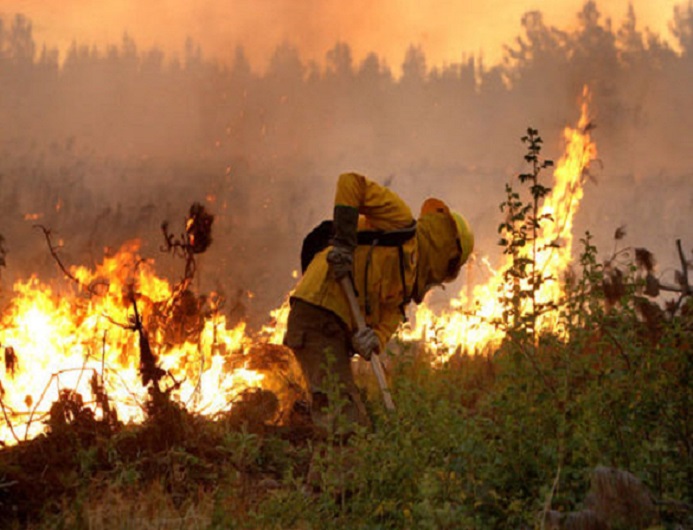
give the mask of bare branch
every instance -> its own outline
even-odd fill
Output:
[[[51,231],[47,228],[42,225],[38,224],[39,225],[33,225],[34,228],[39,228],[43,233],[45,238],[51,254],[55,260],[61,270],[65,276],[71,280],[76,283],[81,287],[84,287],[79,280],[75,277],[66,269],[57,253],[56,247],[54,247],[51,238]]]

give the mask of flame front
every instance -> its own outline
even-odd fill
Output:
[[[506,255],[502,264],[494,271],[487,259],[471,260],[467,267],[472,267],[478,262],[489,272],[489,278],[485,283],[469,286],[467,292],[461,291],[457,298],[451,299],[449,309],[438,315],[424,304],[417,307],[413,326],[402,330],[400,336],[406,342],[422,342],[438,361],[443,362],[456,352],[479,353],[487,351],[501,341],[505,335],[503,329],[496,323],[502,320],[504,307],[503,301],[512,295],[513,286],[507,283],[504,273],[512,264],[512,258]],[[573,221],[583,196],[583,181],[589,163],[597,157],[597,151],[589,132],[589,90],[585,87],[582,94],[581,113],[577,126],[564,128],[565,152],[558,162],[553,175],[554,180],[550,194],[546,196],[538,216],[549,215],[551,220],[543,221],[537,240],[536,267],[543,277],[550,277],[554,280],[542,283],[537,293],[536,302],[542,304],[559,301],[562,294],[561,280],[571,263]],[[537,322],[537,331],[555,329],[558,313],[549,311],[540,315]],[[530,257],[531,249],[526,247],[520,251],[526,257]],[[522,309],[530,311],[529,302]]]
[[[143,387],[139,370],[139,339],[133,328],[133,292],[141,316],[149,319],[170,300],[173,293],[170,284],[154,274],[152,264],[138,257],[139,241],[124,244],[116,255],[107,258],[93,271],[81,266],[69,271],[79,282],[70,284],[59,292],[34,277],[13,285],[13,298],[0,320],[0,352],[5,352],[5,364],[0,370],[0,402],[5,421],[0,431],[0,440],[7,444],[33,437],[44,430],[43,422],[52,403],[57,400],[61,389],[69,389],[82,395],[97,417],[103,412],[87,398],[92,395],[91,383],[94,376],[100,381],[119,419],[126,422],[141,422],[144,418],[143,405],[147,398],[147,388]],[[170,395],[193,411],[208,414],[229,410],[230,404],[245,389],[261,386],[264,375],[246,368],[245,354],[251,342],[245,331],[244,322],[228,330],[224,315],[214,314],[205,318],[195,342],[183,341],[179,344],[168,344],[160,328],[149,337],[158,356],[159,366],[170,374],[175,384]],[[259,340],[270,342],[269,338],[260,336]]]

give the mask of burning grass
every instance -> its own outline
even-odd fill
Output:
[[[233,327],[227,325],[222,309],[223,297],[217,293],[198,296],[189,288],[195,273],[195,255],[205,251],[210,242],[212,218],[199,204],[194,204],[186,221],[184,235],[177,241],[163,225],[168,251],[180,253],[185,260],[185,272],[180,282],[174,285],[156,275],[153,261],[139,257],[139,241],[129,241],[92,270],[81,266],[66,267],[61,261],[48,229],[42,227],[50,252],[68,280],[57,286],[43,284],[36,276],[15,284],[10,302],[3,312],[0,340],[5,356],[0,403],[5,419],[0,438],[5,444],[33,438],[42,431],[50,404],[59,399],[68,388],[70,396],[81,395],[97,419],[115,418],[126,423],[144,421],[152,395],[162,394],[194,413],[211,416],[228,411],[232,404],[245,390],[264,387],[279,397],[275,421],[287,415],[303,386],[300,373],[290,352],[280,346],[268,347],[281,339],[282,329],[268,326],[255,336],[248,336],[243,322]],[[281,318],[286,312],[281,308],[276,312]]]
[[[2,517],[5,523],[30,524],[40,518],[44,520],[59,519],[77,526],[98,521],[107,528],[124,517],[134,529],[139,523],[159,524],[168,518],[188,527],[209,519],[209,511],[202,509],[213,500],[213,492],[225,481],[236,480],[250,486],[269,477],[276,479],[286,462],[295,461],[299,466],[302,459],[291,457],[309,436],[310,428],[298,413],[291,418],[291,427],[281,428],[272,421],[277,411],[277,399],[270,391],[247,391],[238,401],[233,411],[211,418],[191,413],[182,406],[167,399],[152,400],[148,405],[148,416],[142,423],[127,425],[96,418],[78,396],[65,391],[52,406],[45,434],[2,451],[0,458],[0,473],[3,477],[0,501],[7,508]],[[272,436],[266,447],[280,447],[287,452],[283,463],[279,454],[265,454],[260,440]],[[119,501],[113,506],[109,506],[110,499]]]
[[[183,238],[176,240],[164,228],[168,249],[179,252],[185,260],[185,275],[175,286],[156,276],[152,261],[140,258],[138,241],[128,242],[93,269],[64,266],[48,230],[41,226],[50,251],[66,278],[56,286],[43,284],[35,277],[14,284],[14,295],[3,314],[0,338],[5,357],[0,403],[4,417],[0,463],[0,505],[8,508],[1,518],[3,523],[24,526],[40,520],[39,526],[60,519],[60,525],[107,527],[126,517],[132,527],[203,524],[210,514],[198,512],[222,480],[235,473],[250,485],[256,476],[276,476],[273,454],[266,458],[267,471],[254,469],[255,455],[238,456],[236,446],[271,434],[276,443],[286,440],[287,448],[301,447],[312,434],[303,414],[304,381],[291,351],[271,341],[282,334],[272,325],[250,338],[243,323],[230,328],[220,310],[222,303],[220,295],[196,296],[189,288],[195,272],[195,255],[203,251],[211,239],[190,222],[193,214],[202,218],[208,233],[213,219],[192,207]],[[113,508],[104,505],[105,499],[119,500]],[[62,511],[76,501],[81,508]],[[123,513],[112,512],[122,505]]]

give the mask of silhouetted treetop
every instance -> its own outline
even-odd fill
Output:
[[[160,48],[143,49],[125,32],[119,42],[102,50],[74,41],[61,64],[56,50],[44,47],[37,55],[31,21],[20,14],[7,21],[0,16],[0,78],[3,82],[0,119],[13,125],[0,130],[0,140],[45,144],[73,137],[113,154],[192,153],[265,162],[293,156],[342,159],[355,152],[366,159],[391,160],[403,166],[416,159],[434,157],[437,162],[451,167],[479,157],[495,164],[500,146],[491,145],[482,138],[500,137],[530,121],[560,128],[572,113],[585,83],[593,88],[593,105],[606,131],[617,141],[625,127],[649,125],[654,142],[663,151],[677,147],[681,138],[665,121],[675,115],[678,124],[692,121],[689,98],[693,43],[693,4],[679,5],[672,14],[671,31],[684,54],[677,54],[662,37],[640,27],[633,6],[616,28],[601,16],[596,1],[588,0],[576,15],[577,25],[566,31],[548,24],[540,11],[527,11],[519,22],[519,35],[506,46],[504,62],[487,67],[482,56],[461,56],[458,63],[430,65],[423,45],[410,44],[404,52],[398,77],[374,49],[358,62],[348,42],[338,40],[325,54],[323,64],[304,60],[295,44],[286,40],[274,49],[265,72],[254,70],[242,45],[231,50],[230,66],[204,56],[201,46],[188,38],[181,57],[166,55]]]

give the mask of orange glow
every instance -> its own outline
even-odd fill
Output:
[[[143,403],[147,400],[147,388],[143,388],[139,372],[139,336],[132,328],[133,307],[132,293],[136,292],[137,307],[160,367],[171,375],[180,385],[172,391],[172,397],[184,404],[193,412],[211,414],[229,410],[233,401],[242,391],[262,385],[265,374],[248,369],[248,349],[254,344],[280,342],[289,304],[274,313],[274,324],[251,339],[246,333],[244,322],[229,330],[224,316],[216,313],[205,319],[198,337],[172,345],[164,336],[164,326],[156,326],[155,315],[164,313],[173,291],[169,283],[155,275],[152,262],[138,257],[139,241],[131,241],[93,270],[83,267],[73,267],[70,272],[81,283],[55,287],[44,284],[35,277],[15,283],[10,304],[0,317],[0,350],[7,360],[0,371],[2,409],[12,427],[4,420],[0,429],[0,440],[6,443],[32,437],[41,432],[50,406],[58,397],[60,389],[70,389],[81,394],[100,417],[89,382],[95,374],[102,381],[106,392],[121,421],[138,423],[144,419]],[[161,379],[162,389],[173,386],[171,378]],[[7,362],[15,353],[16,363]]]
[[[520,32],[520,21],[523,14],[532,10],[543,11],[547,23],[566,30],[575,25],[576,16],[585,2],[580,0],[488,0],[484,2],[432,0],[421,2],[406,0],[354,0],[347,2],[336,0],[277,0],[270,2],[251,0],[200,0],[193,2],[182,0],[150,0],[146,2],[131,0],[40,2],[32,0],[4,0],[1,14],[24,13],[34,21],[34,31],[39,50],[44,43],[50,47],[57,46],[64,57],[72,42],[102,48],[120,43],[123,33],[127,32],[142,50],[156,46],[167,52],[181,55],[187,37],[200,44],[205,55],[230,63],[236,45],[243,44],[252,65],[263,71],[277,46],[286,41],[295,45],[306,61],[324,62],[326,52],[339,41],[348,43],[352,48],[354,60],[358,62],[373,51],[383,58],[394,72],[398,72],[409,45],[422,46],[431,67],[460,62],[463,55],[483,55],[485,64],[492,65],[501,61],[504,45],[509,45]],[[642,0],[601,0],[598,7],[604,18],[610,17],[616,27],[626,14],[629,3],[633,3],[640,25],[669,39],[668,23],[679,0],[661,0],[657,2]]]
[[[551,214],[553,221],[543,221],[537,244],[536,265],[542,276],[551,276],[554,280],[543,283],[536,298],[539,303],[558,302],[562,295],[561,281],[571,262],[573,219],[578,210],[583,194],[582,187],[586,168],[597,155],[596,146],[590,138],[588,106],[590,93],[584,88],[581,114],[576,128],[566,127],[564,131],[565,153],[557,163],[551,192],[545,199],[538,216]],[[416,308],[415,327],[402,330],[402,339],[406,341],[420,341],[443,362],[456,352],[481,353],[498,344],[505,334],[493,322],[501,319],[503,312],[502,297],[512,297],[512,285],[506,284],[503,272],[510,266],[512,258],[505,255],[503,264],[494,271],[486,259],[481,260],[491,277],[486,283],[474,286],[471,296],[463,290],[451,301],[449,309],[438,316],[424,304]],[[537,323],[538,330],[556,330],[557,312],[548,312],[541,315]],[[524,247],[525,256],[530,257],[531,248]],[[560,247],[546,246],[553,242],[559,243]],[[528,312],[530,300],[522,309]]]

